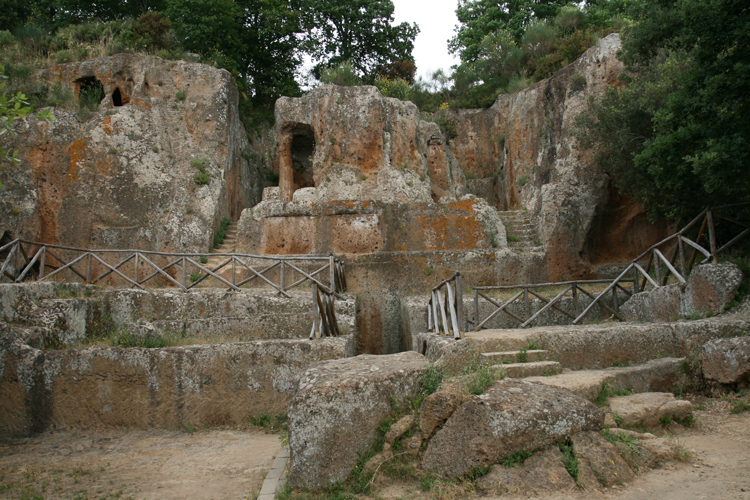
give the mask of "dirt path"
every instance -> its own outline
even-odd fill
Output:
[[[2,442],[0,446],[0,499],[96,499],[123,498],[164,500],[179,499],[213,500],[254,498],[260,489],[264,478],[281,447],[280,436],[255,430],[200,430],[192,432],[165,430],[133,431],[114,430],[48,432],[29,439]]]
[[[278,435],[252,430],[199,430],[195,432],[160,430],[144,431],[101,430],[49,432],[33,438],[0,443],[0,499],[109,499],[113,498],[159,500],[186,499],[209,500],[254,498],[281,445]],[[670,462],[663,469],[646,471],[628,485],[598,490],[578,491],[541,497],[508,496],[483,498],[502,500],[533,498],[548,500],[657,500],[710,499],[750,500],[750,412],[734,415],[729,413],[729,404],[720,399],[703,401],[703,410],[695,410],[695,424],[689,430],[674,424],[668,431],[691,452],[690,462]],[[481,498],[478,493],[458,486],[443,485],[428,492],[420,490],[414,482],[377,481],[376,496],[381,499],[423,499],[456,500],[464,498]]]

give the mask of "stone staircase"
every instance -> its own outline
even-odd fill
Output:
[[[598,398],[605,385],[614,390],[636,393],[649,392],[667,392],[672,389],[684,386],[690,381],[685,369],[685,357],[658,357],[646,359],[633,352],[628,354],[625,346],[609,346],[605,343],[602,347],[606,352],[610,350],[633,360],[633,363],[614,363],[610,366],[602,367],[594,360],[597,356],[589,342],[599,343],[591,332],[585,332],[586,328],[556,327],[549,329],[542,327],[523,331],[511,330],[489,330],[469,334],[468,339],[479,354],[479,360],[490,364],[496,373],[503,372],[507,378],[521,378],[551,386],[565,388],[582,397],[594,401]],[[559,336],[557,341],[554,337],[546,337],[541,343],[546,349],[537,349],[539,333],[546,330],[555,331]],[[581,357],[569,356],[575,350]],[[567,348],[561,348],[561,342],[566,342]]]
[[[237,242],[237,224],[234,220],[226,229],[226,235],[224,240],[220,246],[215,249],[211,249],[211,253],[235,253]],[[225,261],[228,257],[216,256],[210,256],[204,266],[212,270]],[[218,272],[218,275],[231,282],[231,265],[227,265]],[[204,281],[204,283],[213,281],[217,281],[212,278]]]
[[[559,374],[562,370],[560,363],[549,359],[549,355],[546,350],[536,349],[520,349],[522,350],[495,352],[487,352],[479,354],[481,359],[491,365],[496,372],[502,371],[506,377],[513,378],[522,378],[536,376],[547,376]]]
[[[541,243],[538,230],[537,225],[529,220],[529,215],[528,211],[522,210],[517,210],[513,211],[500,211],[500,216],[506,228],[508,243],[509,247],[514,248],[534,250],[541,246]]]

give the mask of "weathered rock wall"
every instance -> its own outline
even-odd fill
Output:
[[[263,148],[262,141],[251,147],[238,115],[238,90],[229,72],[200,64],[164,60],[154,57],[120,54],[109,57],[61,65],[39,72],[35,77],[44,85],[70,87],[77,99],[81,87],[100,85],[105,95],[97,111],[85,117],[64,109],[51,109],[55,119],[48,124],[29,117],[17,127],[18,135],[9,147],[18,149],[22,164],[8,167],[0,175],[5,186],[0,207],[0,235],[6,230],[16,237],[88,248],[134,248],[168,251],[207,251],[222,216],[239,217],[241,210],[260,201],[261,181],[258,161],[249,162],[255,149]],[[201,158],[210,177],[208,184],[199,185],[193,180],[199,170],[190,162]]]
[[[295,380],[303,371],[316,362],[346,357],[349,338],[306,340],[278,340],[165,348],[161,349],[92,347],[43,353],[26,345],[6,329],[0,340],[0,435],[26,435],[55,425],[83,428],[98,426],[159,427],[181,427],[185,425],[228,425],[241,423],[252,415],[283,413],[296,388]]]
[[[438,126],[434,123],[422,121],[417,107],[412,103],[382,96],[375,87],[343,87],[324,85],[299,98],[281,98],[276,102],[275,119],[278,142],[275,167],[280,177],[281,199],[291,202],[296,189],[315,187],[316,201],[346,200],[421,203],[441,200],[452,201],[465,194],[463,174],[457,166]]]
[[[494,202],[503,210],[526,207],[539,225],[546,254],[545,263],[547,279],[553,280],[593,276],[598,265],[614,262],[627,262],[664,235],[666,227],[648,223],[645,212],[630,199],[617,194],[607,177],[594,168],[591,152],[580,150],[572,133],[574,118],[584,110],[588,96],[603,94],[609,86],[620,86],[619,75],[625,68],[615,55],[621,46],[619,35],[613,34],[604,38],[576,61],[549,78],[513,94],[501,94],[491,108],[484,110],[458,110],[449,114],[457,135],[449,144],[457,162],[466,175],[470,192]]]
[[[302,200],[289,203],[278,200],[263,201],[252,209],[244,211],[238,226],[238,251],[256,254],[321,254],[352,255],[399,251],[483,250],[507,246],[505,230],[496,210],[479,199],[469,199],[445,204],[392,204],[380,202],[348,201],[317,202]]]
[[[285,298],[269,291],[247,290],[242,292],[214,289],[198,289],[188,293],[166,289],[137,290],[133,289],[101,289],[96,286],[47,283],[0,284],[0,320],[16,325],[24,332],[26,340],[36,347],[61,349],[75,346],[90,339],[105,336],[114,330],[130,333],[136,336],[174,334],[209,341],[222,341],[227,338],[241,341],[279,339],[308,338],[315,315],[311,292],[291,291],[292,298]],[[355,300],[351,297],[346,300],[336,300],[335,305],[338,325],[345,333],[356,333]]]

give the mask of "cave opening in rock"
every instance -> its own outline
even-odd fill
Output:
[[[313,129],[309,125],[303,124],[297,124],[292,132],[291,150],[293,178],[295,189],[310,187],[314,187],[313,170],[313,158],[315,147],[315,142]]]
[[[123,105],[122,97],[119,88],[116,88],[112,95],[112,104],[117,107],[119,107]]]
[[[78,104],[79,108],[88,110],[89,111],[95,111],[98,107],[105,95],[104,89],[101,81],[92,76],[80,78],[74,81],[77,89]]]

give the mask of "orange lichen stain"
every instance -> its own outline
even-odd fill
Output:
[[[462,200],[450,203],[448,206],[453,209],[465,210],[473,212],[474,205],[476,202],[476,200],[467,199],[469,200]]]
[[[86,139],[79,139],[71,144],[69,149],[70,167],[67,175],[68,181],[73,182],[77,180],[79,176],[79,164],[83,162],[86,149]]]
[[[105,116],[102,122],[103,131],[108,135],[113,135],[113,132],[110,126],[111,124],[111,116]]]
[[[137,98],[133,98],[131,102],[134,105],[140,108],[148,110],[151,108],[151,104],[148,102],[142,99]]]

